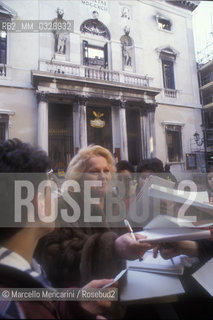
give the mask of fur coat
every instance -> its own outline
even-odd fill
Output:
[[[59,227],[56,228],[52,233],[41,239],[36,252],[36,258],[42,265],[47,273],[48,277],[52,281],[53,286],[57,287],[82,286],[94,279],[108,278],[112,278],[125,268],[125,261],[117,257],[114,248],[114,242],[119,235],[125,232],[123,229],[112,229],[105,225],[105,227],[79,227],[79,225],[74,225],[66,224],[61,222]],[[104,215],[104,212],[97,206],[93,206],[92,214],[97,215]],[[64,208],[71,210],[64,201],[60,198],[60,208]],[[68,213],[72,215],[72,211]]]

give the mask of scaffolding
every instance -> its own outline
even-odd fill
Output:
[[[207,63],[211,60],[213,59],[213,32],[211,32],[211,36],[212,40],[208,43],[207,44],[202,50],[198,51],[197,52],[197,61],[200,66],[201,66]]]

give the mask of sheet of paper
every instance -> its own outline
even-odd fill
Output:
[[[159,253],[156,258],[153,258],[153,252],[148,250],[147,254],[146,252],[142,261],[137,260],[131,261],[127,261],[127,268],[133,270],[139,270],[143,271],[161,273],[179,275],[183,274],[184,268],[184,267],[181,260],[182,256],[178,256],[171,259],[166,260],[161,257]]]
[[[127,281],[125,286],[121,289],[120,293],[120,297],[121,301],[133,301],[146,299],[151,298],[163,297],[168,296],[180,294],[184,293],[184,289],[178,277],[174,276],[152,273],[137,271],[127,270]]]
[[[180,203],[184,203],[188,200],[190,200],[191,204],[192,205],[197,207],[201,209],[204,208],[212,210],[212,214],[213,212],[213,205],[209,203],[208,193],[206,191],[202,192],[186,192],[179,190],[168,188],[154,184],[152,184],[149,188],[149,196],[154,197],[152,198],[157,198]]]
[[[144,226],[158,214],[160,214],[161,210],[161,200],[156,198],[153,198],[149,196],[149,189],[152,184],[156,184],[162,186],[168,187],[169,188],[173,188],[175,185],[175,183],[166,179],[161,178],[157,176],[149,176],[146,180],[143,186],[138,193],[135,202],[133,201],[130,206],[130,213],[136,211],[137,220],[137,226],[139,225]],[[174,208],[170,208],[171,212],[172,215],[173,209]]]
[[[210,230],[206,230],[195,228],[180,227],[178,224],[178,219],[173,219],[164,215],[160,215],[156,217],[145,226],[143,231],[138,233],[147,237],[146,239],[140,239],[139,242],[160,242],[158,243],[165,242],[171,242],[183,240],[192,240],[205,239],[210,238],[211,234]]]
[[[138,233],[147,237],[145,238],[147,239],[141,239],[137,241],[141,242],[145,242],[154,243],[154,242],[158,243],[167,242],[171,242],[185,240],[192,240],[207,239],[211,237],[211,232],[208,230],[202,230],[196,229],[184,228],[184,230],[180,230],[183,228],[180,228],[176,230],[170,229],[168,230],[164,229],[146,230]]]
[[[213,279],[212,275],[213,265],[213,258],[212,258],[203,266],[192,275],[205,290],[212,296],[213,296]]]

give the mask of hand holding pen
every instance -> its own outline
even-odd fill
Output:
[[[115,240],[115,251],[118,257],[128,260],[134,260],[138,258],[140,253],[145,252],[153,247],[152,245],[146,242],[140,243],[137,241],[140,239],[144,239],[147,237],[138,234],[134,234],[133,231],[131,232],[132,229],[128,229],[128,233],[126,233],[122,235]]]
[[[135,235],[129,222],[127,222],[129,221],[125,219],[124,222],[128,232],[132,238],[133,240],[137,241]],[[139,253],[139,261],[142,261],[143,259],[143,253],[141,250]]]

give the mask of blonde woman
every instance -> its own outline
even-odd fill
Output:
[[[99,227],[89,226],[82,226],[78,227],[63,223],[63,227],[57,229],[43,240],[40,244],[37,257],[44,266],[50,279],[55,286],[60,287],[77,286],[86,283],[91,279],[96,278],[112,278],[125,267],[125,259],[136,259],[141,251],[146,252],[152,245],[139,243],[131,238],[131,236],[127,233],[122,234],[123,229],[112,229],[105,224]],[[83,191],[82,187],[84,181],[98,181],[99,185],[91,188],[92,198],[99,198],[99,203],[92,206],[92,211],[91,215],[98,217],[105,217],[105,198],[112,175],[115,171],[115,166],[112,154],[106,149],[97,145],[91,145],[80,150],[77,155],[73,158],[67,168],[66,177],[67,181],[74,180],[78,182],[81,188],[81,192],[73,192],[72,187],[68,192],[79,205],[81,209],[81,221],[84,215]],[[64,201],[62,201],[62,208],[70,209]],[[73,210],[70,214],[72,216]]]

